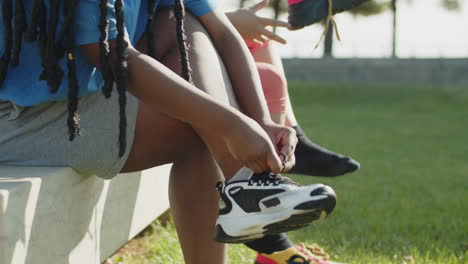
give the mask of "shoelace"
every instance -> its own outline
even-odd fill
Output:
[[[220,194],[224,185],[224,182],[223,181],[219,181],[218,183],[217,181],[216,187],[215,185],[216,190],[220,192]]]
[[[295,182],[291,179],[287,177],[282,176],[278,174],[274,174],[269,172],[265,172],[265,173],[255,175],[249,180],[248,185],[251,186],[255,185],[260,186],[269,186],[273,185],[276,186],[282,183],[298,186],[300,186],[299,184]],[[225,181],[221,181],[217,183],[215,187],[215,189],[221,193],[223,188],[226,183]]]
[[[333,26],[335,30],[336,38],[337,36],[338,41],[341,41],[341,38],[339,32],[338,27],[333,15],[333,0],[328,0],[328,13],[325,24],[324,31],[323,31],[321,36],[314,49],[315,50],[317,49],[319,45],[322,41],[328,31],[330,22],[332,22]]]
[[[297,186],[299,186],[299,184],[290,179],[290,178],[282,176],[278,174],[274,174],[269,172],[264,172],[266,173],[258,174],[254,175],[249,181],[248,185],[252,186],[253,185],[257,184],[255,185],[262,186],[260,185],[267,186],[274,185],[276,186],[282,183],[289,184]]]

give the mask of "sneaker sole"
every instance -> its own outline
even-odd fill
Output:
[[[255,232],[251,235],[239,236],[232,236],[227,233],[220,224],[216,224],[215,235],[214,239],[218,242],[223,243],[245,243],[262,237],[266,235],[277,234],[302,228],[312,223],[322,219],[329,215],[333,210],[336,204],[336,197],[334,192],[329,186],[324,186],[314,190],[310,194],[312,198],[322,194],[325,198],[318,200],[313,200],[302,203],[290,209],[287,213],[267,215],[252,216],[253,220],[250,222],[263,223],[268,222],[269,219],[273,218],[277,218],[277,220],[263,227],[261,233]],[[253,226],[251,230],[259,229],[259,226]]]
[[[289,23],[291,26],[290,30],[297,30],[302,28],[313,24],[320,21],[328,16],[328,0],[305,0],[303,1],[289,6]],[[340,4],[340,6],[336,6],[336,3],[333,3],[334,7],[332,13],[334,14],[342,12],[353,8],[369,0],[341,0]],[[340,0],[333,0],[336,1],[340,1]]]

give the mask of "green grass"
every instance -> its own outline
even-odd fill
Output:
[[[335,260],[350,263],[410,263],[439,264],[468,263],[468,89],[452,87],[380,87],[337,85],[318,85],[295,83],[290,86],[297,117],[309,136],[319,144],[348,155],[361,162],[362,169],[356,174],[332,179],[309,177],[293,177],[303,184],[319,182],[331,185],[338,193],[338,204],[333,214],[323,222],[289,234],[293,241],[317,242],[327,250]],[[173,226],[170,224],[167,229],[155,224],[154,234],[144,238],[151,252],[145,258],[125,257],[122,262],[135,264],[158,263],[183,263]],[[230,264],[245,263],[252,264],[254,253],[239,244],[230,248]]]

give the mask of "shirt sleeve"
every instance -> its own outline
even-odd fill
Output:
[[[185,0],[184,2],[187,9],[195,15],[195,16],[200,17],[211,12],[215,9],[215,4],[210,0]]]
[[[76,9],[76,17],[75,22],[76,38],[75,40],[77,45],[81,45],[94,43],[98,43],[101,35],[99,27],[100,17],[100,13],[99,0],[82,0],[77,3]],[[107,17],[109,21],[109,33],[108,38],[113,39],[117,37],[116,18],[114,8],[115,0],[109,0],[107,6]]]
[[[200,17],[211,12],[215,9],[215,5],[212,0],[185,0],[184,3],[185,7],[192,13],[196,16]],[[158,4],[158,8],[166,7],[174,5],[172,0],[161,0]]]

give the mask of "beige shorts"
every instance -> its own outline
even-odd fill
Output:
[[[100,177],[108,179],[114,177],[123,167],[127,159],[133,142],[138,108],[138,99],[127,93],[127,147],[125,155],[121,158],[118,156],[119,112],[118,96],[115,92],[110,99],[105,99],[101,92],[96,92],[80,98],[78,111],[80,115],[80,124],[82,135],[77,137],[72,141],[68,140],[67,115],[67,101],[55,102],[49,102],[30,107],[18,107],[10,102],[0,101],[0,165],[30,166],[64,166],[71,167],[83,174],[89,175],[94,174]]]

